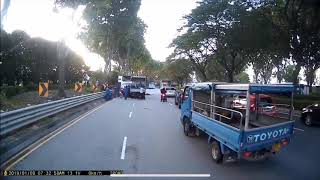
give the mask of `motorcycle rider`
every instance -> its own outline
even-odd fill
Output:
[[[165,95],[167,92],[165,88],[164,87],[159,91],[161,91],[161,102],[163,99],[162,98],[163,96],[162,95]]]

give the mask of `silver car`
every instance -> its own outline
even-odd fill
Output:
[[[175,97],[175,93],[176,89],[173,87],[166,87],[165,89],[167,93],[166,92],[167,97]]]

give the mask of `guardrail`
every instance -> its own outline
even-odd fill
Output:
[[[35,122],[39,120],[52,115],[66,110],[75,107],[89,102],[103,97],[106,92],[95,93],[91,94],[78,96],[50,102],[32,106],[7,112],[0,114],[0,135],[2,136]]]

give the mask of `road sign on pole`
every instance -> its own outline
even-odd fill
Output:
[[[48,96],[48,83],[41,83],[40,81],[39,85],[39,89],[38,90],[39,96],[49,97]]]
[[[82,83],[75,83],[75,87],[74,91],[77,92],[82,92],[82,87],[83,87]]]

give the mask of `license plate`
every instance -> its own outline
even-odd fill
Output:
[[[278,144],[274,144],[272,147],[272,151],[276,152],[280,151],[281,147],[281,145],[279,142]]]

